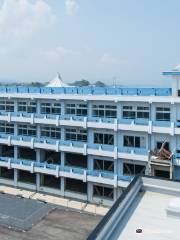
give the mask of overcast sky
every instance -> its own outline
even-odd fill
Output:
[[[22,81],[46,81],[50,80],[55,76],[57,72],[60,72],[64,81],[71,82],[75,80],[86,79],[92,81],[101,80],[111,84],[113,83],[127,85],[158,85],[165,86],[171,82],[160,75],[163,70],[168,70],[180,63],[180,32],[179,28],[180,20],[180,13],[179,15],[180,4],[180,0],[64,0],[0,0],[0,79],[6,79]]]

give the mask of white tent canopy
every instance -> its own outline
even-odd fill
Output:
[[[56,77],[49,82],[46,86],[47,87],[71,87],[69,85],[63,82],[60,74],[58,73]]]

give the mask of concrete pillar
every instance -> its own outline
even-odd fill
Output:
[[[39,138],[41,137],[41,128],[39,124],[37,125],[36,126],[36,137]]]
[[[93,198],[93,183],[89,182],[87,182],[87,200],[88,202],[92,202]]]
[[[93,164],[94,166],[93,162],[94,160],[92,156],[90,155],[88,155],[87,158],[87,166],[88,170],[93,170]]]
[[[88,128],[88,134],[87,139],[89,144],[93,144],[94,140],[94,135],[93,137],[94,133],[93,135],[93,129],[92,128]]]
[[[117,168],[117,174],[119,175],[123,175],[123,160],[121,159],[117,159],[117,164],[116,162]]]
[[[118,176],[118,159],[115,159],[113,160],[114,164],[114,174],[116,175],[117,174]]]
[[[18,136],[18,124],[16,123],[14,123],[14,135],[17,136]]]
[[[65,165],[65,152],[61,152],[61,166],[64,167]]]
[[[61,187],[60,185],[61,191],[62,196],[66,195],[65,194],[65,178],[63,177],[61,177],[61,182],[60,180]]]
[[[122,119],[122,105],[119,101],[117,104],[117,117],[118,119]]]
[[[92,102],[90,101],[88,101],[87,105],[88,109],[87,113],[87,117],[92,117]]]
[[[36,175],[36,191],[39,191],[40,189],[40,174],[38,172]]]
[[[17,99],[14,99],[14,112],[18,112],[18,103]]]
[[[36,109],[37,114],[40,114],[41,112],[41,104],[40,100],[37,100],[37,111]]]
[[[36,160],[37,162],[41,162],[41,150],[39,149],[34,150],[36,151]]]
[[[61,126],[61,140],[64,141],[65,139],[65,127],[63,126]]]
[[[65,115],[65,102],[63,101],[61,101],[61,114],[62,116]]]
[[[14,158],[17,159],[18,157],[18,146],[14,146]]]
[[[14,186],[17,187],[18,183],[18,170],[16,169],[14,169]]]
[[[177,120],[177,111],[176,113],[177,109],[175,102],[174,104],[171,104],[171,122],[176,122]]]

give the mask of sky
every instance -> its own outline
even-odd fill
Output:
[[[45,82],[54,78],[59,71],[62,77],[65,82],[72,82],[76,80],[86,79],[92,82],[99,81],[103,81],[107,84],[142,86],[169,86],[172,81],[161,76],[162,71],[171,69],[180,63],[180,33],[179,29],[180,19],[179,8],[180,10],[180,0],[133,0],[0,0],[0,80],[6,81],[6,80],[26,82],[35,81]]]

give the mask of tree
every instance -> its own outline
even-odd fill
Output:
[[[106,86],[103,82],[99,81],[97,81],[93,84],[97,87],[105,87]]]
[[[82,87],[85,86],[89,86],[90,84],[88,80],[82,79],[83,80],[76,81],[70,85]]]

